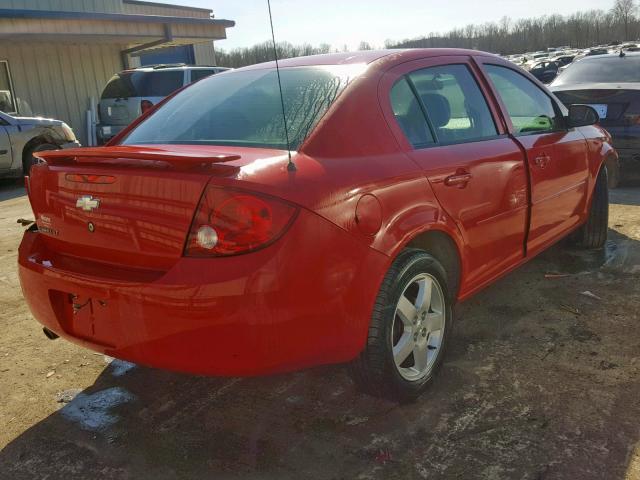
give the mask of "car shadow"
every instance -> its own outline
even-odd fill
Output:
[[[26,195],[26,191],[22,180],[10,179],[0,179],[0,201],[10,200],[16,198]]]
[[[640,380],[631,359],[638,354],[640,331],[627,323],[638,312],[637,274],[631,266],[640,256],[640,243],[612,230],[607,251],[583,252],[558,245],[458,307],[457,320],[446,362],[434,385],[415,403],[400,405],[357,393],[343,366],[329,366],[296,373],[259,378],[225,379],[184,375],[141,367],[118,361],[110,363],[90,387],[79,393],[59,410],[15,438],[0,454],[0,471],[12,479],[108,479],[241,478],[245,479],[458,478],[539,478],[624,479],[634,454],[639,457]],[[624,250],[631,253],[621,262],[611,261]]]

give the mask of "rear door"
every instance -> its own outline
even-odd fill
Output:
[[[382,94],[387,96],[386,103],[382,98],[383,109],[387,106],[390,125],[404,150],[424,171],[441,205],[454,220],[464,237],[467,249],[464,266],[466,283],[481,284],[496,276],[524,257],[524,240],[527,217],[527,181],[523,154],[515,142],[507,136],[503,125],[499,122],[494,105],[486,100],[487,90],[478,80],[476,67],[468,56],[456,56],[427,59],[403,64],[389,71],[384,79]]]
[[[516,69],[496,63],[494,59],[479,57],[492,84],[508,122],[509,131],[526,152],[531,185],[531,217],[527,245],[527,253],[534,254],[552,244],[580,223],[586,211],[588,171],[588,146],[585,138],[578,130],[566,128],[562,108],[547,92]]]

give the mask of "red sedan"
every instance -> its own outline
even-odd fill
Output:
[[[60,336],[108,355],[156,367],[212,375],[258,375],[349,361],[356,382],[368,392],[404,399],[415,397],[429,384],[442,361],[452,326],[452,307],[568,235],[587,248],[603,247],[607,233],[608,200],[605,161],[617,157],[607,133],[595,124],[598,116],[590,107],[575,104],[568,111],[542,84],[514,65],[495,56],[475,51],[432,49],[324,55],[282,61],[280,69],[286,128],[274,64],[262,64],[220,74],[181,90],[146,114],[105,147],[39,153],[43,162],[33,167],[26,184],[37,223],[26,231],[19,252],[20,277],[25,299],[50,338]]]

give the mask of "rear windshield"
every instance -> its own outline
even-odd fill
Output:
[[[126,145],[137,144],[195,144],[241,146],[285,149],[287,145],[276,71],[272,69],[261,69],[223,73],[203,79],[176,95],[130,133],[122,143]],[[280,70],[283,98],[291,149],[296,150],[349,82],[363,67],[354,65],[285,68]]]
[[[629,56],[630,55],[621,58],[617,56],[613,57],[604,57],[580,60],[571,65],[553,82],[553,86],[567,84],[596,83],[623,83],[640,82],[640,56]]]
[[[137,97],[163,97],[168,95],[182,86],[184,75],[184,71],[174,71],[146,72],[139,71],[137,72],[128,72],[117,74],[110,79],[103,92],[101,98],[106,99]]]

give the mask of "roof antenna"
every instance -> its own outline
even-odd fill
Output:
[[[290,143],[283,95],[282,86],[279,68],[277,49],[273,25],[272,15],[270,3],[270,0],[267,0],[269,15],[272,37],[273,47],[276,66],[277,76],[280,96],[281,104],[285,135],[287,145],[288,159],[287,169],[289,172],[293,172],[297,170],[295,165],[292,160]]]
[[[624,57],[626,55],[624,51],[623,52],[623,48],[620,48],[619,55],[619,57]]]

